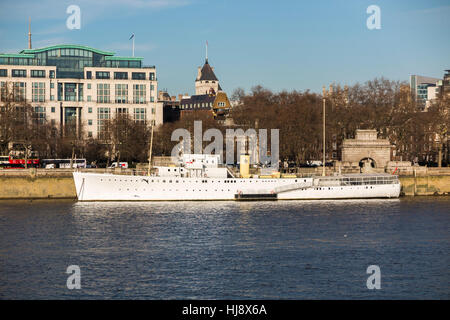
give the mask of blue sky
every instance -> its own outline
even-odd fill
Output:
[[[170,94],[193,93],[197,67],[203,64],[205,56],[205,41],[209,42],[209,62],[214,68],[224,90],[231,94],[234,89],[241,87],[248,91],[253,85],[262,85],[274,91],[289,90],[308,90],[320,93],[322,85],[333,83],[352,84],[383,76],[388,79],[409,81],[410,73],[442,78],[445,69],[450,69],[450,1],[445,0],[319,0],[315,1],[285,0],[272,1],[260,0],[116,0],[0,1],[0,52],[17,52],[27,47],[28,17],[32,18],[33,48],[59,44],[81,44],[116,53],[122,56],[131,56],[130,34],[135,33],[136,56],[143,57],[146,65],[156,65],[160,89],[167,88]],[[67,7],[74,4],[81,8],[81,30],[70,30],[66,27]],[[367,7],[374,4],[381,8],[381,30],[370,30],[366,27]]]

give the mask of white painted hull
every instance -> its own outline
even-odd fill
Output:
[[[200,200],[235,200],[236,194],[251,194],[255,195],[268,194],[276,194],[278,200],[325,199],[382,198],[397,198],[400,194],[400,183],[386,184],[339,186],[313,186],[313,178],[264,179],[218,178],[190,178],[133,176],[74,172],[73,174],[78,200],[83,201],[177,201]]]

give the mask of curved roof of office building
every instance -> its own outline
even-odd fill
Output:
[[[34,49],[25,49],[20,52],[22,54],[30,54],[42,52],[55,49],[80,49],[94,52],[99,54],[108,56],[112,56],[116,53],[104,51],[90,47],[81,45],[53,45],[55,46],[50,46],[42,48]]]

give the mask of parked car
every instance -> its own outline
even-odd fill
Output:
[[[126,162],[119,162],[119,165],[117,162],[113,162],[109,168],[116,168],[120,167],[125,169],[128,168],[128,163]]]
[[[313,160],[311,161],[307,161],[307,164],[311,167],[315,167],[322,166],[322,161],[317,160]]]

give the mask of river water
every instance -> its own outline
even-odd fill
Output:
[[[0,201],[0,299],[450,299],[450,197],[424,197],[389,200],[240,202],[119,202],[83,203],[68,201]],[[79,265],[81,289],[68,290],[66,282],[69,276],[66,272],[69,265]],[[369,276],[367,269],[371,264],[379,267],[381,289],[368,290],[366,282]]]

